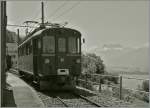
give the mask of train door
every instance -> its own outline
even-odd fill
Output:
[[[43,62],[42,66],[43,64],[42,70],[44,75],[56,75],[55,70],[55,36],[51,35],[46,35],[42,37],[42,64]]]
[[[37,38],[33,40],[33,64],[34,74],[37,75],[39,74],[37,73],[40,73],[41,66],[40,61],[41,45],[41,40],[38,38]]]
[[[57,46],[56,51],[57,49],[56,54],[56,71],[58,75],[69,75],[69,70],[67,66],[67,56],[66,58],[67,50],[67,38],[62,36],[57,36]]]

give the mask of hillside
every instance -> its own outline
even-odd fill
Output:
[[[149,54],[148,50],[149,52],[148,46],[143,46],[145,47],[137,48],[122,48],[118,49],[118,48],[116,49],[112,48],[108,50],[101,51],[97,51],[97,53],[101,56],[104,61],[104,63],[109,70],[111,69],[112,70],[116,70],[127,71],[131,72],[136,71],[145,72],[149,72],[148,59],[149,61]]]

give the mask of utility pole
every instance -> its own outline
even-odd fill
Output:
[[[17,29],[17,46],[18,48],[19,46],[20,38],[19,33],[19,29]],[[19,63],[19,51],[17,47],[17,68],[18,70],[19,66],[18,68]]]
[[[19,46],[20,37],[19,36],[19,29],[17,29],[17,45]]]
[[[41,27],[45,27],[44,24],[44,5],[43,0],[41,4],[42,6],[41,10],[42,8],[41,13],[42,11],[42,17],[41,20],[42,18]]]
[[[1,107],[4,107],[5,105],[5,101],[6,101],[4,97],[5,97],[6,82],[6,74],[5,70],[6,66],[6,29],[7,23],[6,8],[6,1],[1,1],[1,34],[0,38],[1,42],[1,56],[0,54],[1,60]]]

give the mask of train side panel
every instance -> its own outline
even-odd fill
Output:
[[[24,56],[19,57],[19,61],[18,66],[20,71],[26,72],[30,74],[33,74],[33,55],[31,54],[32,55]]]

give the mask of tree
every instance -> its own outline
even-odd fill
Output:
[[[86,54],[82,54],[82,69],[83,73],[87,73],[91,74],[92,72],[92,74],[96,73],[98,74],[102,74],[106,71],[104,71],[105,67],[103,63],[103,61],[100,57],[100,56],[95,55],[97,54],[92,53],[88,53],[85,55]]]

